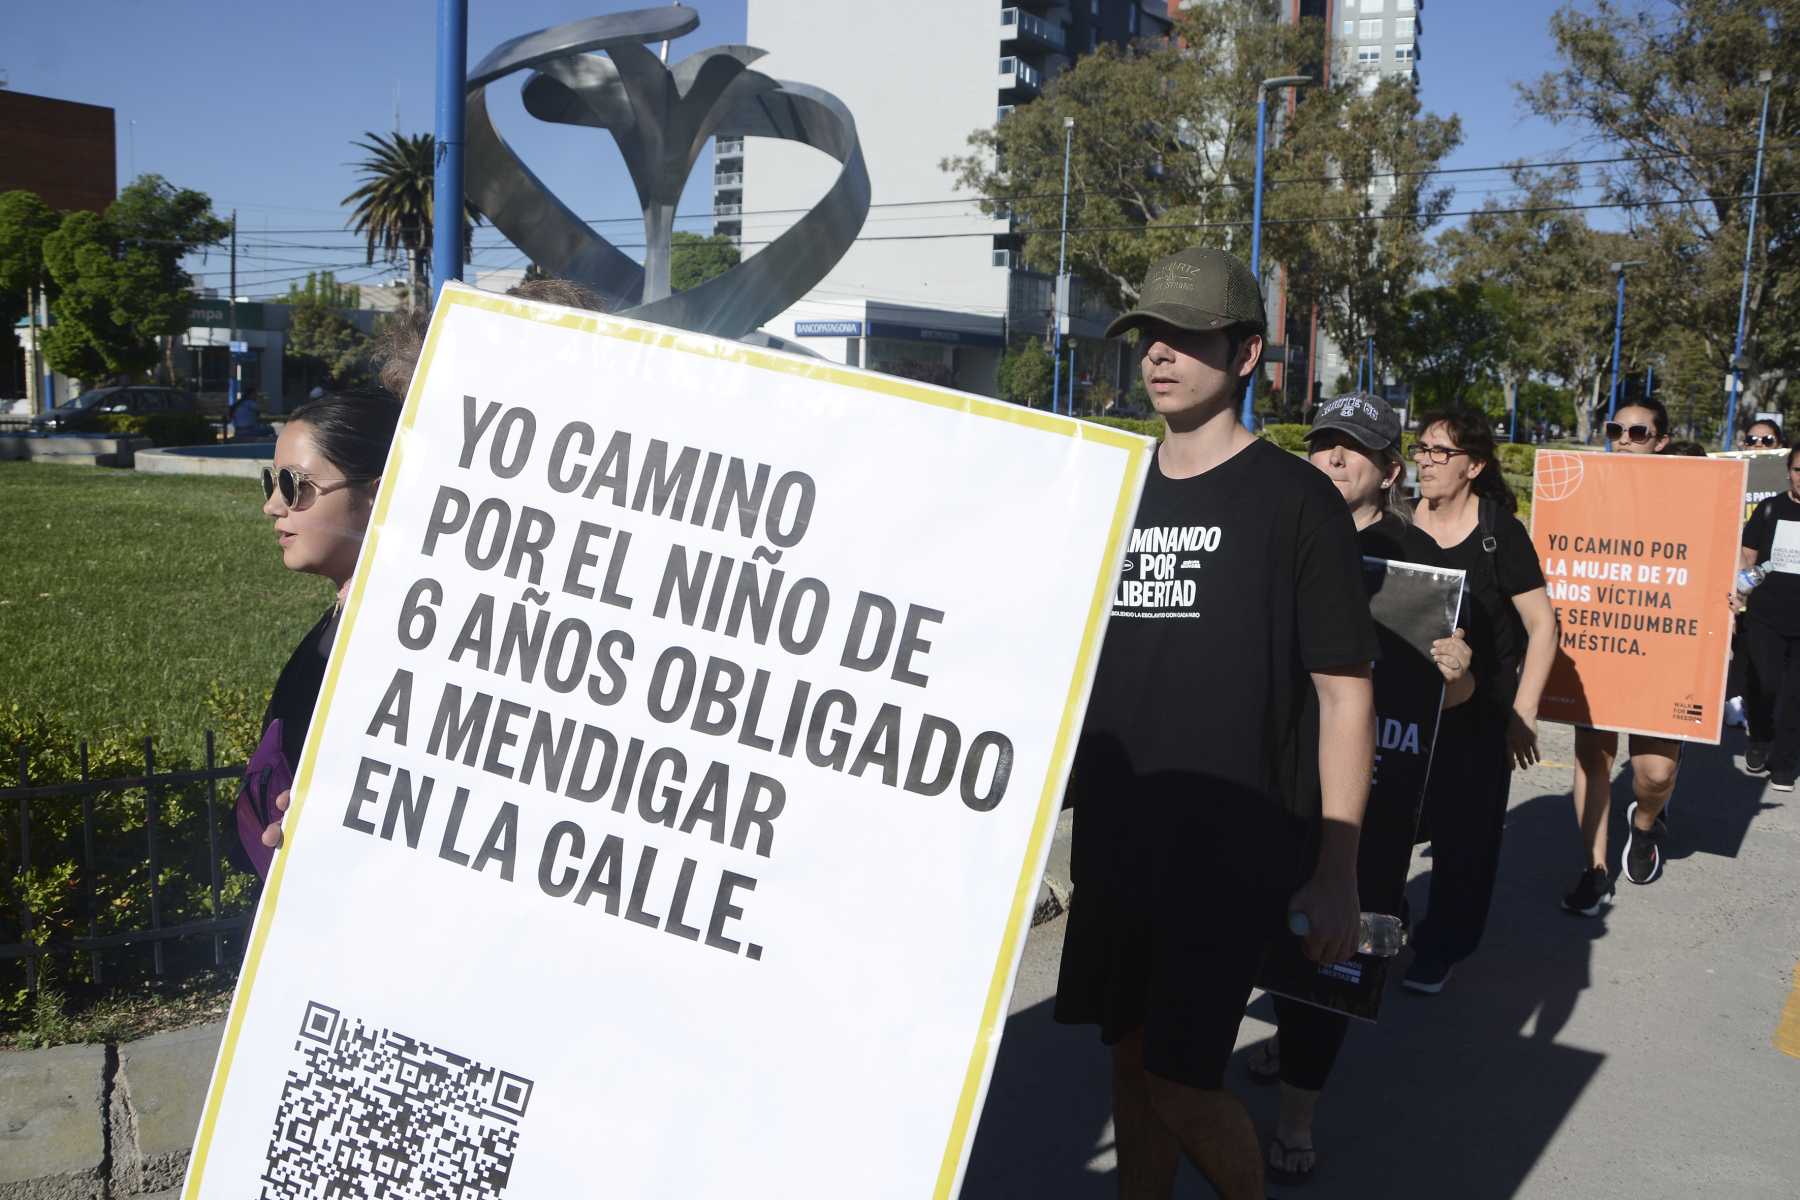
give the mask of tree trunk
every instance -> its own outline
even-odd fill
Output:
[[[1506,413],[1508,417],[1509,439],[1516,440],[1517,416],[1518,381],[1509,373],[1502,375],[1502,382]]]
[[[1597,410],[1602,377],[1597,371],[1592,377],[1588,397],[1583,401],[1578,402],[1576,415],[1577,423],[1577,440],[1584,444],[1588,443],[1592,437],[1594,415]]]

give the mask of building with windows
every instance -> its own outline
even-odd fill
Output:
[[[1291,0],[1283,19],[1294,21],[1310,19],[1322,21],[1328,33],[1326,62],[1320,66],[1320,84],[1333,86],[1356,86],[1371,91],[1382,79],[1397,78],[1417,86],[1424,0]],[[1299,370],[1299,378],[1284,378],[1290,368],[1277,366],[1276,389],[1302,389],[1307,402],[1336,394],[1338,378],[1348,375],[1354,387],[1363,354],[1361,348],[1340,348],[1325,337],[1312,312],[1291,310],[1278,273],[1270,282],[1271,306],[1279,341],[1291,348],[1289,357]],[[1379,202],[1392,186],[1376,182],[1375,193]]]
[[[1049,332],[1055,280],[1020,267],[1006,220],[982,215],[973,196],[957,190],[942,161],[966,152],[968,135],[1036,97],[1060,71],[1101,44],[1163,34],[1169,26],[1163,0],[1005,0],[991,5],[962,0],[920,0],[884,17],[894,34],[929,29],[929,54],[903,54],[826,0],[748,0],[746,41],[769,52],[756,69],[826,89],[842,100],[855,117],[871,180],[872,208],[858,241],[814,291],[764,326],[770,333],[802,341],[825,357],[994,395],[997,369],[1008,342]],[[837,174],[835,160],[800,144],[754,138],[715,144],[714,231],[736,239],[746,257],[755,253],[821,197]],[[1100,337],[1109,313],[1077,285],[1065,329],[1077,348],[1076,377],[1115,377],[1118,352]]]

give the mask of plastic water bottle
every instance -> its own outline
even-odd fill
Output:
[[[1769,561],[1756,566],[1744,568],[1737,572],[1736,579],[1736,586],[1738,593],[1746,595],[1767,578],[1771,571],[1772,565]]]
[[[1378,957],[1394,957],[1407,943],[1407,931],[1405,926],[1398,917],[1389,914],[1362,912],[1360,918],[1358,953]],[[1287,923],[1289,931],[1297,937],[1305,937],[1310,931],[1310,923],[1305,913],[1296,911],[1288,913]]]

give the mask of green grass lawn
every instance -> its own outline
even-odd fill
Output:
[[[208,698],[216,684],[258,715],[292,646],[332,599],[328,582],[284,569],[254,481],[242,478],[161,476],[114,469],[0,461],[0,707],[12,702],[55,717],[57,724],[92,738],[108,730],[153,738],[162,751],[199,757],[209,722]]]

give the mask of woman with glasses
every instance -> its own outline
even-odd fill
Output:
[[[1556,621],[1531,537],[1515,516],[1516,501],[1502,477],[1488,418],[1480,412],[1459,408],[1425,415],[1412,455],[1418,465],[1420,497],[1414,523],[1439,546],[1448,565],[1465,570],[1465,619],[1477,688],[1469,703],[1444,712],[1423,817],[1433,847],[1428,909],[1414,939],[1415,957],[1403,978],[1403,987],[1422,994],[1440,993],[1456,964],[1474,952],[1484,932],[1496,877],[1512,769],[1539,760],[1535,716],[1555,653]]]
[[[1743,531],[1739,565],[1748,568],[1770,563],[1768,575],[1740,602],[1746,609],[1741,623],[1749,668],[1745,693],[1750,743],[1745,758],[1746,769],[1754,774],[1767,770],[1772,790],[1793,791],[1800,765],[1800,574],[1792,565],[1800,556],[1800,447],[1787,453],[1788,491],[1764,499],[1756,507]]]
[[[250,865],[264,876],[281,838],[280,824],[338,625],[343,602],[361,548],[401,408],[388,399],[326,394],[295,409],[275,444],[272,463],[262,469],[263,513],[269,517],[285,567],[327,579],[335,590],[332,604],[300,641],[277,680],[264,717],[262,738],[248,765],[237,805],[237,827]]]
[[[1607,824],[1610,807],[1612,773],[1618,750],[1619,735],[1613,732],[1576,727],[1573,803],[1588,864],[1573,889],[1562,900],[1564,910],[1582,916],[1596,916],[1612,902],[1616,888],[1609,874]],[[1634,884],[1652,883],[1661,873],[1663,858],[1660,848],[1666,825],[1663,813],[1673,792],[1680,761],[1679,741],[1635,734],[1628,739],[1634,798],[1627,810],[1627,842],[1622,858],[1623,875]],[[1649,398],[1619,407],[1603,429],[1613,453],[1652,455],[1664,453],[1670,442],[1667,412],[1661,400]]]
[[[1785,444],[1781,428],[1777,422],[1767,419],[1758,419],[1748,428],[1742,439],[1744,448],[1754,450],[1772,450],[1784,448]]]
[[[1410,522],[1410,507],[1399,491],[1404,472],[1399,415],[1387,402],[1370,393],[1349,393],[1319,406],[1308,440],[1309,460],[1332,480],[1350,509],[1364,557],[1444,566],[1442,550]],[[1257,1083],[1281,1082],[1280,1116],[1266,1156],[1270,1175],[1283,1183],[1298,1183],[1310,1177],[1318,1164],[1313,1132],[1315,1110],[1348,1030],[1349,1017],[1278,995],[1272,997],[1279,1034],[1252,1051],[1248,1068]],[[1365,910],[1405,916],[1404,881],[1410,857],[1410,839],[1371,839],[1371,828],[1404,826],[1410,834],[1414,812],[1374,811],[1388,796],[1372,788],[1358,863],[1358,891]],[[1447,710],[1467,701],[1475,689],[1469,670],[1472,649],[1459,633],[1431,644],[1431,660],[1446,682],[1443,703]],[[1379,717],[1383,664],[1411,651],[1397,636],[1378,627],[1384,658],[1374,669]]]

